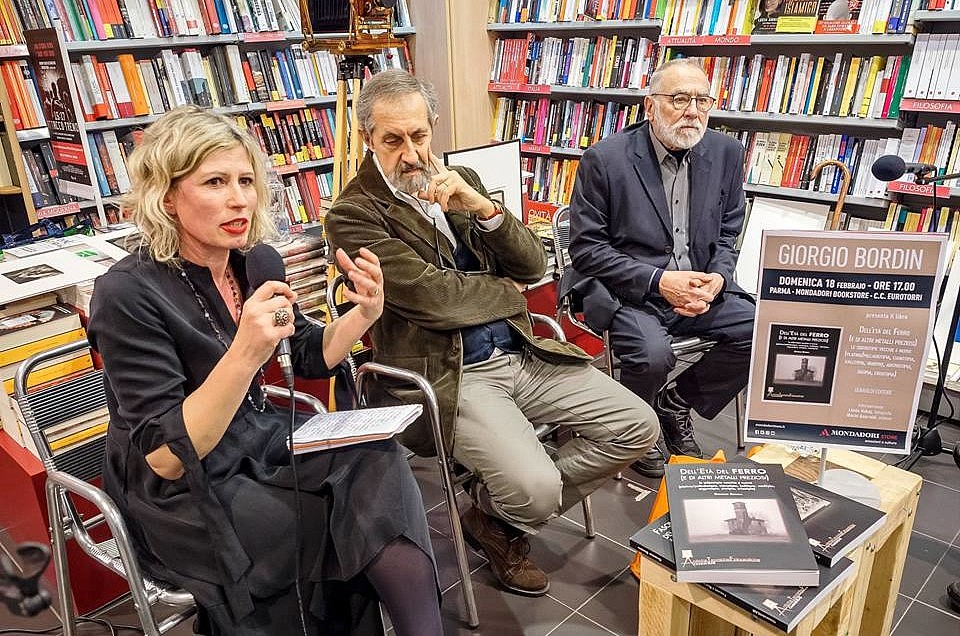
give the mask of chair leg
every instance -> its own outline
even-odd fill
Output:
[[[589,495],[581,501],[583,512],[585,531],[585,536],[589,539],[593,539],[596,535],[592,510],[592,506]]]
[[[467,558],[467,553],[457,505],[455,491],[449,467],[442,456],[438,460],[441,476],[442,486],[445,493],[452,536],[458,568],[460,574],[463,597],[468,616],[468,626],[472,629],[479,626],[478,611]]]
[[[70,581],[69,568],[66,550],[66,536],[63,526],[63,517],[59,503],[61,492],[59,488],[51,488],[48,481],[47,496],[48,517],[50,524],[51,538],[54,566],[57,580],[58,594],[58,602],[61,622],[63,629],[63,636],[76,636],[76,622]]]
[[[743,438],[744,434],[743,429],[744,424],[745,402],[744,391],[740,391],[736,397],[736,413],[737,435],[737,450],[740,451],[744,450],[745,446]]]

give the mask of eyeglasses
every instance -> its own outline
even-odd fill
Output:
[[[711,110],[716,102],[716,98],[709,96],[693,96],[683,93],[672,94],[656,93],[651,93],[652,96],[661,96],[671,98],[671,102],[674,108],[679,111],[683,111],[687,109],[692,101],[696,102],[697,109],[701,112],[707,112]]]

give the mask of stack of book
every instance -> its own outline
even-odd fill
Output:
[[[15,374],[25,359],[41,351],[84,338],[86,333],[81,324],[79,312],[75,308],[58,303],[56,293],[46,293],[9,305],[0,311],[0,377],[3,381],[6,394],[12,395]],[[31,374],[29,387],[55,382],[92,368],[89,351],[83,351],[50,361]]]
[[[677,572],[677,581],[699,583],[722,598],[787,632],[857,569],[846,556],[882,526],[886,515],[881,511],[784,474],[780,466],[745,462],[666,466],[667,493],[671,511],[631,536],[631,545],[647,557]]]
[[[18,404],[13,398],[15,377],[24,360],[37,353],[71,342],[84,339],[86,335],[76,308],[58,302],[56,294],[48,293],[10,304],[0,310],[0,369],[5,391],[0,397],[0,419],[8,435],[39,457],[38,451]],[[105,436],[109,419],[106,406],[101,404],[89,409],[75,402],[69,411],[64,411],[63,418],[43,431],[53,454],[66,453]],[[28,379],[28,388],[32,391],[51,390],[92,372],[93,366],[90,349],[85,347],[73,353],[55,358],[34,368]]]
[[[274,245],[283,258],[286,271],[286,279],[292,290],[298,293],[297,304],[303,313],[319,319],[323,318],[326,310],[327,267],[326,248],[323,239],[309,234],[295,234],[286,243]]]

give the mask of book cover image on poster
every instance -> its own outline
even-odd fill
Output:
[[[797,402],[815,404],[831,404],[838,349],[842,330],[836,327],[771,324],[763,401]]]
[[[678,581],[764,585],[817,585],[819,575],[808,540],[781,467],[777,465],[738,464],[668,465],[666,471],[667,494],[672,516]]]
[[[769,623],[786,632],[790,632],[818,604],[819,600],[831,594],[837,587],[854,574],[856,569],[849,559],[841,558],[831,567],[821,564],[819,568],[819,586],[772,586],[702,583],[703,587],[725,600],[749,612],[754,616]],[[670,515],[666,514],[635,533],[630,539],[630,545],[651,559],[671,569],[676,567],[673,542],[674,538]]]

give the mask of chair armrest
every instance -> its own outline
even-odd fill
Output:
[[[415,372],[374,362],[366,362],[358,368],[356,381],[357,393],[361,400],[364,395],[364,387],[369,376],[380,375],[403,381],[419,388],[424,396],[425,407],[427,411],[439,455],[443,461],[447,461],[443,443],[443,434],[440,419],[438,401],[432,385],[421,375]]]
[[[132,546],[131,540],[122,516],[112,499],[102,490],[63,471],[57,470],[48,470],[46,484],[47,498],[55,498],[59,496],[57,488],[76,495],[92,503],[98,510],[116,542],[117,548],[124,563],[128,579],[141,580],[142,576]],[[73,528],[73,537],[87,553],[95,547],[95,543],[89,535],[85,526],[79,526],[75,524]],[[50,518],[49,523],[62,523],[62,520]]]
[[[551,317],[542,314],[534,313],[529,313],[531,320],[534,324],[540,324],[546,326],[552,333],[553,338],[561,342],[566,342],[567,340],[565,335],[559,323]]]
[[[293,396],[296,404],[306,406],[315,413],[327,413],[326,407],[322,401],[314,396],[300,391],[294,391]],[[274,385],[264,385],[262,388],[265,396],[269,398],[273,398],[290,399],[290,389]]]

